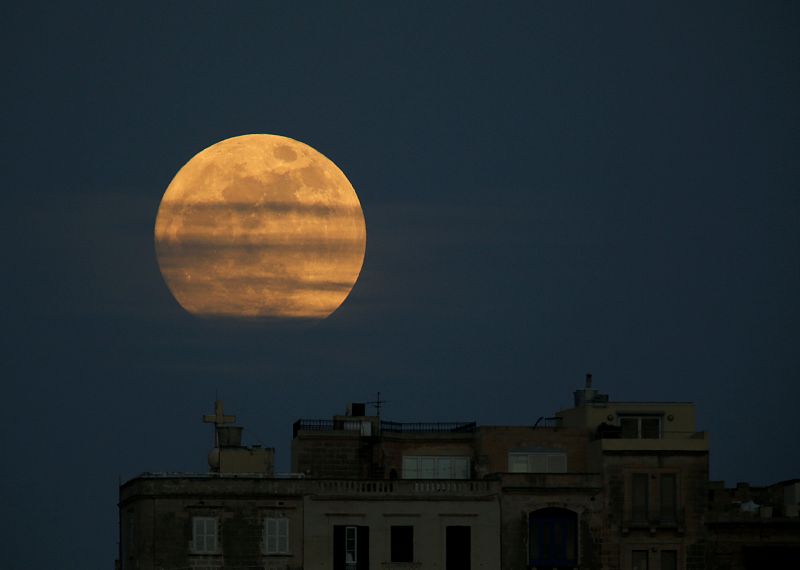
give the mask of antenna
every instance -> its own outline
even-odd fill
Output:
[[[380,417],[381,408],[388,402],[381,399],[381,391],[377,392],[377,397],[375,401],[366,402],[366,404],[371,405],[375,407],[377,416]]]

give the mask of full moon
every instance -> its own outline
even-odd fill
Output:
[[[361,204],[350,182],[335,164],[310,146],[289,138],[275,135],[255,134],[226,139],[199,152],[176,174],[161,200],[155,224],[155,247],[161,272],[176,301],[189,313],[200,316],[236,318],[325,319],[345,301],[359,276],[365,254],[366,230]]]

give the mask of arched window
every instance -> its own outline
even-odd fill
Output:
[[[577,514],[570,510],[559,508],[545,508],[532,512],[529,516],[529,565],[536,568],[561,569],[568,569],[577,567],[578,563],[577,546]]]

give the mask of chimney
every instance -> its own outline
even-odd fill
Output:
[[[365,403],[352,403],[348,405],[346,415],[349,416],[366,416],[366,407]]]
[[[587,372],[585,379],[585,388],[576,390],[574,392],[574,407],[580,407],[593,402],[597,397],[603,395],[598,395],[597,391],[592,388],[592,374]]]

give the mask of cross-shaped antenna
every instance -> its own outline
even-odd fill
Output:
[[[214,435],[214,447],[218,447],[218,440],[217,429],[225,424],[235,423],[236,419],[235,415],[225,415],[223,401],[217,399],[215,402],[213,415],[203,415],[203,423],[211,423],[215,424]]]
[[[366,402],[367,404],[375,407],[376,409],[377,416],[380,417],[381,408],[388,402],[381,399],[381,393],[377,391],[377,397],[375,401]]]

